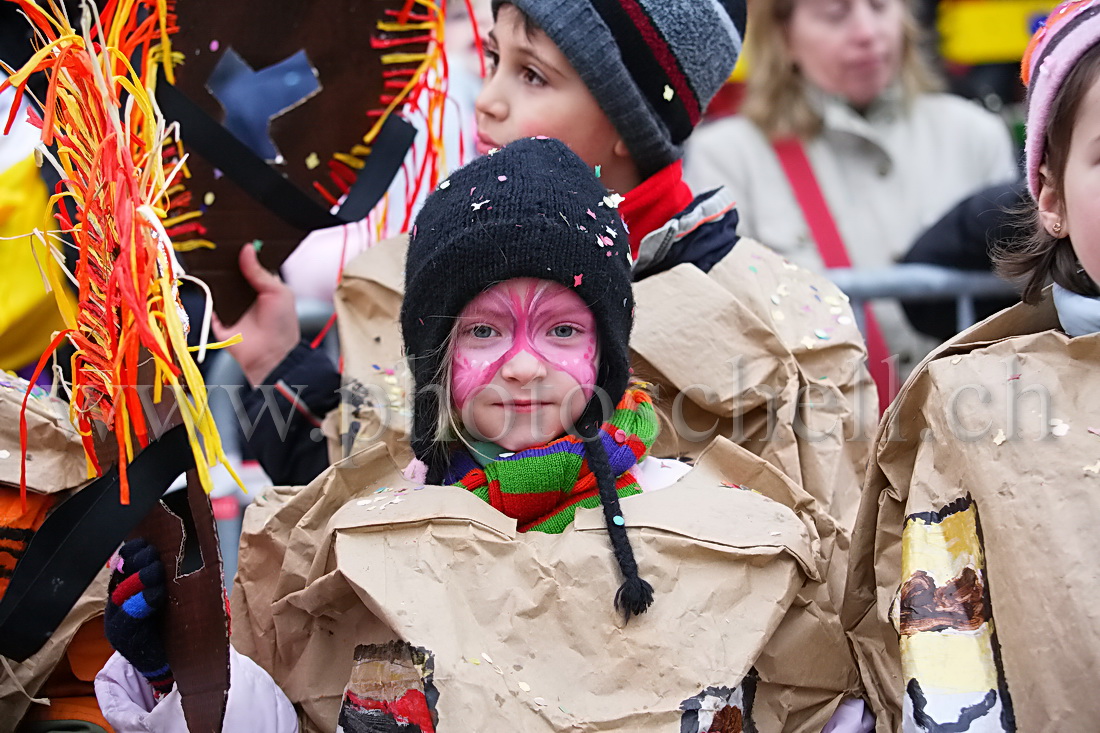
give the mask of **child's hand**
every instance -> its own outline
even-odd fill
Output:
[[[256,300],[236,323],[228,328],[215,318],[213,324],[215,336],[221,341],[239,332],[244,340],[228,349],[240,366],[245,376],[253,386],[260,384],[294,348],[301,339],[293,292],[277,275],[270,272],[261,265],[253,245],[245,244],[240,251],[239,262],[242,273],[258,294]]]
[[[108,600],[105,612],[105,634],[111,645],[139,672],[148,680],[159,697],[171,691],[174,681],[167,659],[160,631],[159,611],[167,600],[164,568],[159,558],[156,548],[139,538],[127,542],[120,548],[110,582]]]

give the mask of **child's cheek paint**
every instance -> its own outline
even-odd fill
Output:
[[[562,286],[556,286],[546,291],[529,319],[527,332],[535,352],[550,365],[566,373],[582,387],[586,399],[592,396],[597,373],[598,355],[595,320],[590,310],[576,293]],[[565,325],[572,329],[579,329],[572,337],[562,338],[554,336],[555,327]]]
[[[452,398],[457,408],[461,410],[477,389],[491,382],[500,366],[500,361],[486,361],[483,355],[477,354],[463,353],[462,348],[455,351],[452,366]]]
[[[581,386],[586,399],[591,398],[596,380],[597,367],[596,354],[596,340],[594,334],[586,334],[582,339],[576,339],[574,343],[564,346],[549,338],[542,339],[533,352],[550,366],[567,374]]]

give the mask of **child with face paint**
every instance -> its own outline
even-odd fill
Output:
[[[745,27],[745,0],[515,0],[493,2],[494,25],[486,46],[489,76],[477,103],[479,150],[484,153],[529,136],[560,138],[616,196],[628,233],[639,305],[637,365],[645,378],[659,384],[665,405],[686,415],[654,445],[659,456],[698,455],[715,435],[728,436],[782,470],[814,496],[829,591],[805,607],[806,621],[791,621],[805,647],[831,650],[816,676],[772,674],[773,710],[790,710],[790,720],[809,720],[859,690],[855,669],[835,609],[843,593],[848,533],[854,520],[869,436],[877,418],[874,390],[862,362],[865,351],[847,304],[832,284],[785,261],[764,245],[737,238],[737,208],[726,190],[692,191],[683,181],[680,160],[685,140],[735,64]],[[252,385],[279,386],[249,391],[241,398],[253,430],[248,444],[273,481],[281,485],[307,485],[329,467],[332,455],[349,456],[381,439],[395,452],[427,449],[413,433],[403,350],[420,354],[394,332],[392,317],[404,294],[421,299],[399,276],[407,245],[403,238],[373,246],[346,268],[337,301],[345,370],[339,375],[323,353],[299,342],[294,310],[278,277],[263,270],[250,247],[241,251],[241,268],[260,295],[254,308],[222,336],[242,332],[245,341],[233,349]],[[456,429],[444,434],[457,459],[469,453],[465,443],[495,443],[484,450],[503,450],[499,440],[481,440],[448,393],[436,408]],[[500,201],[482,193],[506,184],[490,177],[481,183],[440,231],[459,228],[499,210]],[[591,272],[576,270],[549,278],[578,293],[600,283]],[[785,705],[794,696],[786,682],[812,689],[796,696],[818,710],[811,714]],[[566,222],[578,236],[593,233],[587,212]],[[431,293],[459,284],[451,272],[438,272]],[[446,375],[419,374],[418,384],[434,378],[440,389],[450,388]],[[606,368],[608,341],[600,334],[598,372]],[[532,249],[556,243],[553,236],[538,239],[523,232]],[[532,426],[543,411],[519,413],[509,412]],[[473,298],[489,284],[478,270]],[[452,323],[466,304],[464,300],[444,317]],[[326,419],[340,430],[326,433],[317,428]],[[546,267],[523,275],[546,279]],[[644,476],[651,460],[629,472]],[[337,431],[340,446],[322,444]],[[770,728],[787,729],[783,719]]]
[[[629,387],[628,342],[633,316],[628,239],[614,204],[582,161],[557,140],[530,137],[462,168],[434,194],[416,221],[406,263],[407,290],[402,312],[403,335],[415,382],[413,448],[416,458],[405,473],[430,484],[460,484],[517,521],[519,530],[562,532],[579,507],[603,506],[623,581],[616,603],[626,614],[643,612],[653,598],[648,584],[639,578],[619,507],[619,499],[674,480],[688,469],[683,463],[667,462],[655,474],[646,463],[647,450],[657,435],[657,418],[648,394]]]

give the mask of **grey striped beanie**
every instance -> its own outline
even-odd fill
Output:
[[[642,176],[648,177],[682,157],[684,142],[701,119],[706,107],[731,73],[741,51],[746,22],[746,0],[492,0],[494,16],[502,4],[511,3],[540,27],[567,57],[624,140]]]

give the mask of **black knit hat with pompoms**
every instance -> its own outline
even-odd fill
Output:
[[[451,448],[437,436],[440,412],[438,381],[454,324],[466,304],[493,285],[515,278],[535,278],[556,282],[573,289],[593,313],[597,329],[600,359],[595,392],[576,424],[576,432],[585,440],[587,460],[597,480],[612,545],[625,581],[616,597],[616,605],[628,613],[643,613],[652,600],[652,587],[640,578],[625,528],[611,521],[620,513],[616,483],[598,433],[626,391],[629,378],[629,339],[634,309],[627,233],[617,209],[617,198],[608,193],[585,163],[559,141],[541,137],[518,140],[457,170],[428,197],[412,229],[405,270],[405,291],[401,319],[405,349],[415,385],[411,445],[416,456],[428,466],[427,482],[441,484],[448,469]]]

